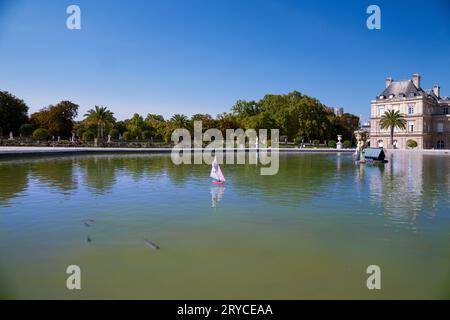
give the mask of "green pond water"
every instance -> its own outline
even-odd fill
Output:
[[[347,298],[375,299],[384,298],[450,298],[450,156],[396,153],[388,156],[389,163],[384,165],[354,165],[350,154],[280,154],[280,170],[276,176],[261,176],[256,165],[223,165],[222,169],[228,181],[224,187],[211,184],[208,178],[210,167],[206,165],[173,165],[169,155],[102,155],[4,159],[0,160],[0,298],[87,299],[101,298],[154,299],[268,299]],[[66,267],[77,264],[81,269],[81,290],[68,290]],[[366,267],[377,264],[381,269],[381,290],[368,290]],[[145,245],[144,238],[155,243],[162,249],[153,250]],[[96,221],[84,225],[89,218]]]

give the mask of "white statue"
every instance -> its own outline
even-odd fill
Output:
[[[337,137],[338,139],[338,143],[337,141],[336,148],[338,149],[342,149],[342,135],[338,135]]]
[[[10,131],[9,138],[9,140],[13,140],[14,138],[13,133],[14,132]]]

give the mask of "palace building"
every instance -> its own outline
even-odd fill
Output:
[[[394,81],[390,76],[386,80],[386,87],[371,103],[370,144],[373,147],[379,147],[390,148],[390,129],[381,129],[380,124],[380,120],[385,111],[390,110],[398,110],[403,114],[406,121],[406,130],[400,130],[395,127],[394,136],[394,147],[400,149],[408,149],[407,140],[414,140],[417,144],[418,149],[450,149],[450,100],[447,96],[442,98],[439,85],[435,85],[432,89],[426,90],[421,88],[421,78],[419,74],[414,74],[411,80]]]

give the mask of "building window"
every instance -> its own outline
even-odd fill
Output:
[[[414,113],[414,106],[413,105],[409,105],[408,108],[408,113],[409,115],[413,115]]]
[[[448,107],[444,107],[443,109],[443,113],[444,115],[448,114]]]
[[[414,122],[409,122],[408,125],[408,132],[413,133],[414,131]]]
[[[384,106],[380,106],[379,108],[378,106],[378,115],[381,116],[383,115],[384,111]]]
[[[438,133],[442,133],[443,131],[444,124],[442,123],[437,123],[437,131]]]
[[[438,142],[437,140],[437,149],[444,149],[444,142],[443,140],[439,140]]]

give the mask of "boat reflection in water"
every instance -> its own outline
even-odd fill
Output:
[[[225,191],[225,187],[222,185],[216,185],[218,186],[211,187],[211,196],[212,208],[216,208],[222,199],[224,195]]]

